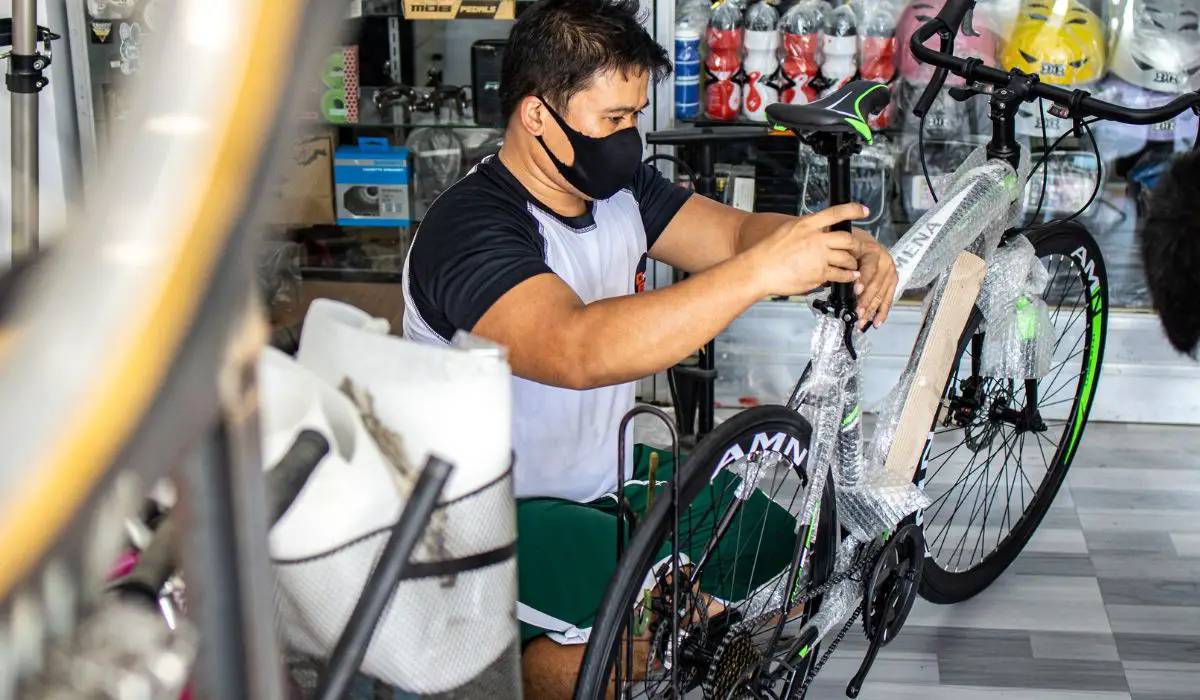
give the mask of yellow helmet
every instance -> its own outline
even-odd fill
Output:
[[[1000,60],[1007,69],[1016,68],[1028,73],[1037,74],[1043,82],[1059,85],[1073,85],[1090,83],[1102,78],[1106,68],[1104,29],[1099,19],[1091,10],[1074,0],[1027,0],[1022,5],[1011,35],[1004,47]]]

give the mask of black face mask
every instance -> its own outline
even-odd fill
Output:
[[[562,176],[573,186],[586,196],[594,200],[608,199],[630,183],[640,162],[643,148],[640,135],[636,127],[627,128],[601,138],[590,137],[571,128],[566,122],[545,100],[541,100],[567,137],[574,151],[574,163],[568,167],[550,150],[541,136],[536,137]]]

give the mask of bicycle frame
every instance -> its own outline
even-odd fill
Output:
[[[862,545],[895,527],[912,512],[903,506],[882,509],[873,522],[863,522],[863,504],[847,498],[851,493],[887,501],[881,490],[900,483],[911,484],[915,472],[922,468],[932,438],[926,440],[920,464],[904,475],[884,472],[883,461],[887,456],[892,426],[881,425],[869,454],[864,454],[861,423],[862,359],[854,348],[862,333],[851,330],[847,318],[823,313],[813,337],[811,365],[798,383],[787,406],[805,415],[814,428],[808,464],[817,465],[809,476],[808,493],[797,522],[804,523],[800,549],[788,573],[787,596],[782,612],[786,613],[796,602],[797,585],[810,559],[826,480],[832,477],[839,521],[852,532],[837,550],[834,574],[847,570]],[[897,301],[904,291],[935,283],[925,304],[921,326],[908,366],[890,395],[903,401],[912,387],[916,364],[931,337],[930,319],[944,295],[948,270],[959,252],[968,251],[986,259],[1000,245],[1001,235],[1020,210],[1022,186],[1027,178],[1028,157],[1020,174],[1007,161],[987,160],[980,149],[953,175],[951,192],[923,216],[892,249],[900,280],[895,297]],[[808,654],[815,643],[848,622],[862,596],[862,581],[847,580],[832,590],[813,617],[790,643],[786,658]],[[842,159],[830,158],[831,176],[848,180],[850,173]],[[884,529],[869,530],[882,523]]]

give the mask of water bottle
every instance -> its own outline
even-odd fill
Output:
[[[818,98],[818,93],[812,82],[819,74],[823,17],[826,5],[818,0],[809,0],[795,5],[785,13],[781,23],[782,37],[785,55],[781,68],[786,84],[780,98],[784,102],[790,104],[807,104]]]
[[[741,82],[743,76],[740,53],[743,33],[743,23],[742,12],[733,1],[722,2],[713,12],[706,35],[709,51],[705,66],[707,82],[705,93],[705,112],[707,117],[714,120],[729,121],[738,117],[741,104]]]
[[[699,116],[701,99],[700,95],[701,65],[701,34],[699,29],[695,27],[693,18],[686,15],[680,18],[675,30],[675,60],[674,83],[675,119],[693,119]]]
[[[824,60],[821,71],[828,84],[821,97],[828,96],[850,82],[857,73],[858,35],[857,19],[852,8],[846,4],[835,8],[826,18],[823,37],[823,46]]]
[[[776,55],[779,46],[778,13],[774,7],[761,0],[746,12],[744,41],[746,52],[744,71],[746,75],[746,81],[742,88],[742,103],[745,116],[752,121],[766,121],[765,107],[779,101],[779,92],[776,82],[779,65]]]
[[[896,17],[890,3],[880,3],[868,16],[863,24],[860,51],[860,75],[862,79],[886,84],[891,83],[896,73],[895,53],[896,49]],[[869,118],[869,123],[872,128],[877,130],[885,128],[891,120],[892,109],[890,105],[879,113]]]

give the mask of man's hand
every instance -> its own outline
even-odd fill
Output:
[[[847,233],[830,231],[830,227],[841,222],[866,218],[870,213],[860,204],[847,204],[829,208],[816,214],[789,221],[744,253],[750,260],[761,287],[762,294],[784,296],[809,292],[828,282],[850,283],[860,281],[860,261],[864,257],[866,241]],[[895,275],[893,270],[893,288]]]
[[[854,289],[858,302],[857,314],[859,318],[859,328],[863,329],[871,322],[877,329],[885,321],[892,305],[898,278],[894,262],[888,250],[871,237],[866,231],[855,229],[854,236],[860,243],[860,253],[857,257],[858,269],[861,275]]]

